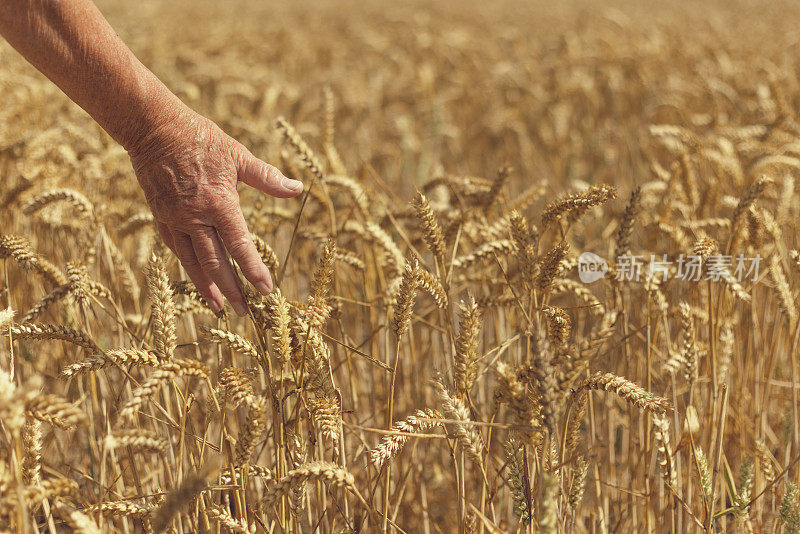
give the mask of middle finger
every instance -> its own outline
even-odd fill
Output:
[[[244,316],[247,312],[243,297],[238,285],[234,271],[229,261],[225,250],[215,229],[208,226],[203,226],[191,233],[191,241],[200,264],[203,270],[219,288],[231,304],[237,315]]]

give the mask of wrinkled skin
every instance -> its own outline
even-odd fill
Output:
[[[212,122],[189,109],[132,54],[91,0],[62,0],[55,2],[21,0],[0,3],[0,34],[17,50],[87,112],[118,142],[128,150],[136,174],[155,217],[162,239],[177,255],[189,276],[214,310],[219,311],[224,304],[223,294],[239,315],[244,315],[246,308],[226,253],[227,249],[250,283],[265,295],[273,288],[270,273],[260,258],[248,232],[240,206],[236,186],[239,181],[279,198],[294,197],[302,191],[302,183],[286,178],[275,168],[257,159],[243,146],[228,136]]]
[[[259,160],[243,146],[227,135],[211,121],[182,106],[171,118],[136,142],[129,150],[132,165],[157,223],[158,229],[164,241],[175,253],[189,276],[213,309],[218,312],[224,304],[223,295],[228,299],[238,315],[245,315],[246,307],[225,251],[229,252],[249,282],[264,295],[273,289],[271,274],[256,250],[243,216],[236,187],[239,181],[273,196],[281,198],[294,197],[302,191],[302,183],[285,177],[278,169]]]

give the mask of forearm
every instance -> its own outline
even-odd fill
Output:
[[[65,92],[69,97],[86,111],[118,142],[128,149],[146,132],[155,128],[181,110],[182,104],[133,54],[114,31],[91,0],[1,0],[0,5],[0,34],[32,64]]]
[[[226,254],[227,249],[250,283],[266,296],[274,287],[269,270],[260,256],[247,227],[239,202],[237,183],[242,182],[279,198],[293,198],[303,190],[302,182],[285,177],[278,169],[261,161],[212,122],[189,109],[140,63],[113,30],[91,0],[0,0],[0,33],[26,58],[96,120],[111,136],[128,150],[135,173],[154,216],[157,229],[164,243],[175,252],[185,269],[214,311],[222,310],[224,293],[240,316],[248,312],[239,282]]]

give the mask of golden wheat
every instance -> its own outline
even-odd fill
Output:
[[[0,48],[4,97],[0,124],[0,530],[14,532],[466,532],[800,532],[796,343],[798,339],[800,120],[794,26],[800,7],[784,0],[736,5],[629,2],[548,6],[505,0],[495,4],[379,3],[202,3],[102,1],[99,6],[138,55],[185,103],[208,117],[259,158],[308,185],[299,199],[276,199],[246,186],[236,188],[256,250],[273,275],[275,290],[264,298],[242,283],[250,314],[243,318],[211,309],[163,241],[124,151],[4,43]]]

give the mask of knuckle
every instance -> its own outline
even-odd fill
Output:
[[[203,270],[207,272],[215,272],[220,269],[222,264],[219,258],[215,256],[207,256],[199,260],[199,263]]]
[[[248,237],[240,236],[235,238],[231,239],[227,246],[228,249],[231,254],[236,257],[242,257],[247,255],[250,249],[251,242]]]
[[[275,166],[269,164],[262,163],[262,167],[264,170],[264,174],[268,182],[279,183],[281,174]]]
[[[200,224],[192,224],[188,230],[188,234],[194,239],[198,239],[202,241],[206,241],[213,238],[215,236],[215,232],[213,228],[206,225]]]
[[[214,210],[220,223],[225,224],[230,224],[240,206],[237,192],[232,192],[220,190],[210,202],[210,208]]]
[[[240,169],[246,166],[248,162],[252,155],[247,148],[237,142],[230,147],[231,154],[231,158],[237,168]]]
[[[176,252],[177,257],[183,266],[187,269],[192,269],[197,268],[200,264],[195,255],[183,249],[178,249]]]

